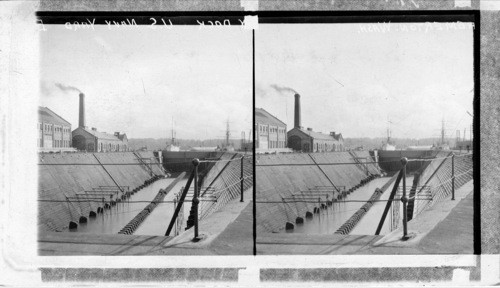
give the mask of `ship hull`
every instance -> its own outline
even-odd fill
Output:
[[[378,160],[380,168],[388,174],[392,174],[402,169],[401,158],[405,157],[409,159],[421,159],[434,158],[439,151],[433,150],[397,150],[393,151],[383,150],[378,150]],[[425,161],[410,161],[407,165],[407,173],[412,173],[423,167]]]

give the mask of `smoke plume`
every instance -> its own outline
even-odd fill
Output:
[[[279,93],[282,94],[290,92],[296,94],[298,93],[292,88],[284,86],[282,86],[275,84],[271,84],[270,86]]]
[[[70,92],[75,91],[81,93],[83,92],[79,89],[73,86],[70,86],[64,85],[60,83],[55,83],[55,86],[62,90],[64,92]]]

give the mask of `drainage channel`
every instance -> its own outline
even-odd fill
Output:
[[[164,236],[174,212],[175,208],[172,202],[174,198],[176,193],[181,193],[182,188],[186,185],[189,175],[186,175],[185,178],[179,181],[166,196],[163,201],[167,203],[160,203],[146,219],[137,229],[133,235],[147,235]],[[183,206],[184,212],[184,221],[182,226],[186,228],[186,223],[191,207],[191,200],[185,202]]]
[[[387,203],[388,202],[383,201],[379,202],[375,202],[370,209],[358,223],[349,234],[354,235],[375,235],[376,230],[384,210]],[[382,229],[379,234],[383,235],[387,234],[391,232],[391,225],[392,217],[391,210],[389,210],[389,214],[387,216]],[[379,200],[388,200],[394,185],[393,183],[381,196]],[[411,177],[406,177],[407,191],[409,191],[413,182],[413,176],[409,176]],[[399,215],[403,215],[402,206],[399,202],[393,202],[397,205],[394,207],[399,207],[400,210]],[[402,187],[402,180],[401,182],[399,187]]]

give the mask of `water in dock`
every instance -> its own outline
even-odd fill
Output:
[[[344,199],[334,203],[325,209],[321,209],[319,214],[314,214],[313,219],[306,219],[303,225],[295,225],[295,229],[286,232],[310,234],[332,234],[352,216],[357,210],[361,208],[372,195],[376,188],[381,188],[391,177],[382,177],[373,180],[353,192]],[[384,209],[387,202],[376,202],[349,234],[370,235],[374,235],[378,224],[381,218]],[[390,232],[390,215],[388,215],[381,234]],[[393,184],[381,195],[380,200],[387,200],[390,194]],[[413,178],[408,176],[407,184],[411,185]],[[350,201],[360,201],[358,202],[348,202]]]
[[[110,209],[105,209],[103,214],[98,214],[96,218],[90,218],[88,223],[81,223],[75,232],[83,233],[104,234],[116,234],[131,220],[149,204],[158,193],[160,189],[164,189],[176,179],[174,178],[169,178],[165,179],[161,179],[142,189],[123,202],[118,203]],[[170,202],[159,204],[134,233],[134,235],[164,235],[166,231],[174,210],[174,204]],[[182,187],[186,184],[188,178],[184,178],[175,185],[172,190],[168,193],[163,201],[172,201],[175,193],[179,192]],[[184,207],[185,213],[185,220],[189,214],[190,203]]]

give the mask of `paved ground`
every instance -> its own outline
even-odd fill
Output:
[[[192,241],[194,233],[192,228],[175,237],[105,234],[98,234],[63,232],[42,233],[39,237],[39,255],[172,255],[252,255],[252,201],[248,200],[244,202],[234,199],[227,204],[223,210],[214,213],[200,223],[199,233],[204,236],[204,239],[196,243]],[[245,192],[245,199],[251,199],[252,187]]]
[[[402,227],[384,236],[364,235],[325,235],[282,233],[266,233],[257,236],[257,253],[269,255],[290,254],[357,254],[361,255],[380,254],[473,254],[473,189],[472,180],[462,187],[456,191],[456,200],[451,202],[451,197],[444,199],[408,223],[408,232],[413,233],[417,236],[407,241],[401,241]]]

